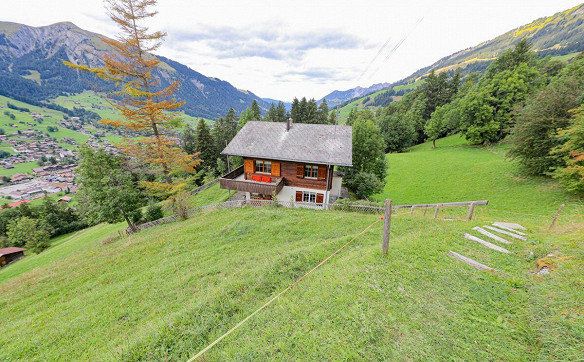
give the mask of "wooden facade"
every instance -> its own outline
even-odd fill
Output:
[[[319,190],[330,190],[332,186],[333,174],[333,167],[321,164],[309,164],[294,162],[265,159],[261,159],[244,158],[244,172],[246,180],[253,180],[253,175],[266,175],[266,173],[260,172],[256,172],[256,161],[271,161],[271,171],[269,174],[270,177],[283,178],[285,186],[289,186],[314,189]],[[318,167],[318,169],[316,177],[305,177],[304,171],[306,165],[313,165]],[[327,185],[327,168],[328,170],[328,188]]]

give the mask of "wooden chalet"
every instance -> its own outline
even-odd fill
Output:
[[[247,199],[265,199],[270,200],[275,196],[278,201],[287,202],[292,201],[316,204],[329,203],[340,196],[342,180],[334,171],[335,166],[352,166],[352,130],[350,126],[311,124],[294,124],[290,121],[286,122],[267,122],[251,121],[244,126],[221,153],[225,155],[243,157],[243,165],[220,178],[219,182],[222,188],[244,192]]]

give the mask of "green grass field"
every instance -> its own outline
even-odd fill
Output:
[[[345,123],[352,109],[356,108],[359,109],[363,109],[365,108],[373,110],[377,109],[377,107],[365,107],[365,99],[373,99],[382,93],[387,92],[387,88],[382,90],[378,91],[354,100],[339,109],[337,114],[340,123],[343,124]],[[415,82],[403,85],[395,86],[394,89],[395,91],[406,90],[412,90],[418,87],[423,81],[419,80]]]
[[[0,270],[0,313],[5,316],[0,341],[0,360],[185,360],[213,341],[343,244],[358,236],[348,247],[205,354],[207,360],[579,360],[584,346],[583,280],[584,252],[581,244],[584,226],[581,204],[561,192],[554,183],[518,178],[517,166],[503,158],[504,148],[480,149],[467,146],[457,136],[438,141],[437,150],[423,144],[404,154],[388,155],[390,171],[386,193],[398,203],[454,201],[481,198],[490,199],[491,205],[478,208],[475,221],[433,219],[431,214],[401,212],[393,217],[389,256],[380,253],[382,223],[377,215],[332,211],[321,211],[275,208],[247,208],[198,213],[188,220],[149,229],[105,245],[99,241],[116,232],[118,225],[100,226],[57,240],[52,248]],[[495,221],[516,221],[529,227],[529,240],[510,244],[511,255],[500,254],[461,238],[471,227]],[[451,249],[500,270],[495,273],[480,272],[447,257]],[[193,205],[224,200],[226,191],[215,186],[192,198]],[[569,203],[556,229],[548,231],[549,212],[560,202]],[[533,274],[537,260],[548,255],[552,273],[544,277]],[[544,206],[531,198],[554,204]],[[375,222],[362,236],[357,234]]]
[[[397,204],[418,203],[431,203],[480,200],[489,200],[489,206],[483,210],[494,216],[530,222],[542,222],[546,219],[550,221],[560,204],[566,204],[566,211],[563,215],[564,219],[576,215],[584,216],[584,202],[566,194],[556,182],[548,179],[526,177],[520,171],[517,164],[505,157],[508,148],[504,145],[487,148],[472,147],[460,136],[456,135],[437,141],[437,148],[432,150],[431,143],[422,144],[413,148],[407,153],[387,155],[388,171],[384,192],[372,198],[377,201],[382,201],[386,198],[390,198]]]
[[[83,108],[89,111],[93,111],[99,115],[104,119],[120,119],[120,114],[108,100],[102,96],[92,91],[85,91],[78,94],[57,97],[53,102],[67,108],[72,109],[75,107],[79,108]],[[177,112],[177,117],[187,124],[188,124],[194,127],[198,121],[199,117],[193,117],[188,115],[183,112]]]
[[[18,163],[13,165],[14,167],[10,169],[6,169],[2,167],[0,167],[0,176],[11,176],[18,173],[28,174],[32,173],[33,168],[39,167],[39,166],[37,162],[25,162],[21,163]]]
[[[19,130],[34,129],[47,134],[47,127],[52,126],[57,127],[58,131],[48,133],[59,141],[66,137],[73,139],[79,143],[85,142],[90,137],[79,132],[62,127],[59,123],[63,118],[64,114],[61,112],[47,108],[34,106],[23,102],[17,101],[0,95],[0,107],[3,107],[0,113],[0,128],[4,129],[6,135],[14,134]],[[7,102],[20,107],[29,109],[30,113],[12,109],[7,108]],[[43,116],[43,121],[40,123],[34,120],[31,113],[38,113]],[[4,112],[5,110],[15,115],[15,120],[10,119]],[[70,145],[62,143],[62,147],[70,148]]]

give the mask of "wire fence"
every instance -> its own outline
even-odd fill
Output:
[[[205,212],[223,209],[239,208],[247,206],[252,207],[274,207],[297,208],[319,210],[331,210],[348,211],[364,213],[383,214],[385,210],[384,206],[380,206],[373,204],[366,204],[339,202],[330,204],[324,203],[320,204],[304,202],[289,201],[246,199],[242,200],[231,200],[220,203],[210,204],[191,208],[188,213],[188,218],[200,212]],[[447,208],[465,207],[469,208],[469,212],[476,206],[487,205],[489,201],[483,200],[476,201],[452,202],[446,203],[428,204],[392,205],[392,211],[405,210],[412,212],[417,209],[434,209],[434,219],[440,210]],[[132,228],[127,228],[125,233],[129,235],[154,226],[175,222],[179,219],[176,215],[172,215],[159,219],[137,225]]]

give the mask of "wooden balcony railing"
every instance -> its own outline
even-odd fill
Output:
[[[272,182],[262,182],[242,179],[238,180],[237,178],[243,174],[243,165],[220,178],[219,181],[220,187],[224,189],[235,190],[243,192],[247,192],[268,195],[278,194],[284,186],[284,180],[280,177],[271,177]]]

